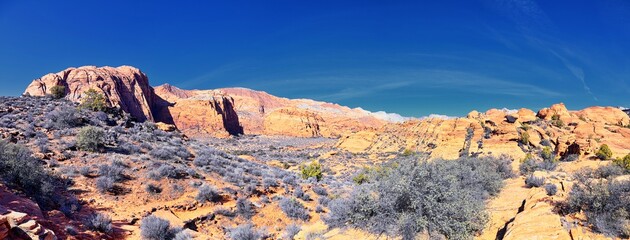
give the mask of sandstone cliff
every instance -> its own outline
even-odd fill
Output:
[[[548,145],[559,155],[578,154],[586,155],[593,154],[601,144],[608,144],[618,157],[622,157],[630,151],[630,128],[625,127],[630,123],[628,115],[618,108],[606,107],[592,107],[577,111],[568,111],[564,104],[557,104],[536,113],[527,109],[521,109],[517,111],[492,109],[482,113],[475,111],[462,118],[428,118],[420,120],[413,120],[396,124],[388,124],[375,131],[364,131],[343,136],[338,143],[338,147],[354,152],[400,152],[406,149],[417,151],[430,152],[433,157],[456,158],[461,155],[482,154],[508,154],[518,159],[523,158],[530,149]],[[523,144],[520,140],[523,135],[529,135],[528,144]]]
[[[118,107],[140,121],[147,120],[172,124],[185,133],[191,135],[225,137],[232,135],[249,134],[280,135],[306,137],[338,137],[342,135],[365,130],[373,131],[391,121],[391,116],[383,113],[374,113],[357,108],[353,109],[335,104],[303,99],[290,99],[277,97],[264,92],[241,88],[228,88],[212,90],[184,90],[167,84],[154,88],[149,85],[148,77],[138,69],[128,66],[114,67],[102,67],[87,66],[76,68],[69,68],[58,73],[52,73],[35,80],[27,87],[25,94],[33,96],[43,96],[49,94],[52,87],[57,85],[66,86],[66,99],[81,103],[84,91],[94,89],[104,94],[110,107]]]
[[[43,96],[50,93],[50,89],[54,86],[59,85],[66,87],[67,99],[74,101],[80,102],[85,91],[92,89],[99,91],[105,96],[110,106],[115,107],[119,107],[141,121],[149,120],[153,122],[154,118],[152,110],[154,103],[154,97],[153,90],[149,85],[147,76],[137,68],[127,66],[123,66],[115,68],[111,67],[103,67],[86,66],[77,68],[69,68],[57,73],[51,73],[33,81],[27,88],[24,93],[33,96]]]

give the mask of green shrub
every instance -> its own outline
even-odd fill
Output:
[[[551,124],[556,127],[560,128],[564,127],[564,122],[561,120],[559,115],[556,114],[552,116]]]
[[[301,175],[303,179],[308,179],[312,177],[314,177],[319,181],[323,177],[321,164],[315,161],[312,162],[312,163],[306,166],[303,166],[301,171]]]
[[[630,172],[630,154],[628,154],[622,158],[618,158],[614,160],[613,159],[613,163],[619,166],[624,169],[625,169],[626,172]]]
[[[84,92],[84,94],[83,99],[80,105],[80,108],[84,109],[88,109],[94,111],[104,111],[107,107],[107,103],[105,97],[100,93],[93,89],[90,89]]]
[[[365,172],[361,172],[359,173],[353,177],[353,182],[354,182],[359,185],[364,183],[368,181],[369,178],[367,173]]]
[[[553,153],[550,147],[549,146],[546,146],[542,149],[541,153],[541,157],[546,160],[553,160],[554,156],[553,157]]]
[[[602,144],[599,149],[596,153],[597,158],[601,159],[602,160],[610,159],[611,158],[613,154],[611,150],[608,146],[607,144]]]
[[[56,85],[52,87],[51,86],[50,93],[51,91],[51,96],[56,99],[60,99],[64,97],[65,97],[66,93],[66,87],[61,85]]]
[[[530,141],[530,137],[527,131],[522,131],[520,137],[519,141],[524,145],[529,145]]]
[[[94,152],[98,150],[104,145],[104,141],[105,133],[103,129],[96,127],[91,126],[87,126],[82,128],[79,132],[77,136],[76,146],[82,150]]]
[[[402,154],[404,156],[410,156],[414,154],[414,152],[410,149],[405,149]]]

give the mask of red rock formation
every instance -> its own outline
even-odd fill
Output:
[[[153,90],[149,85],[147,76],[139,70],[133,67],[127,66],[123,66],[115,68],[109,67],[103,67],[86,66],[77,68],[69,68],[63,71],[56,73],[51,73],[33,81],[27,88],[24,93],[33,96],[42,96],[50,94],[50,90],[53,86],[60,85],[65,86],[67,95],[66,98],[73,101],[80,102],[84,92],[90,89],[94,89],[102,93],[108,101],[108,104],[113,107],[119,107],[141,121],[148,120],[154,120],[152,109],[154,97]]]

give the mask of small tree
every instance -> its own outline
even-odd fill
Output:
[[[523,131],[520,136],[520,142],[524,145],[529,145],[530,141],[529,139],[530,137],[527,131]]]
[[[104,145],[105,132],[101,128],[90,126],[88,126],[81,129],[78,134],[76,144],[78,148],[82,150],[95,152]]]
[[[51,86],[50,93],[51,91],[51,96],[56,99],[60,99],[64,97],[65,97],[66,93],[66,87],[61,85],[56,85],[52,87]]]
[[[323,177],[321,164],[315,161],[312,162],[312,163],[307,166],[303,166],[302,168],[301,175],[303,179],[308,179],[312,177],[314,177],[319,181]]]
[[[628,154],[622,158],[618,158],[614,160],[613,159],[613,164],[614,163],[619,166],[626,170],[624,171],[630,172],[630,154]]]
[[[541,153],[541,157],[546,160],[553,160],[554,156],[553,157],[553,153],[550,147],[549,146],[546,146],[542,149]]]
[[[100,93],[93,89],[90,89],[84,92],[84,94],[82,104],[81,102],[80,107],[84,109],[88,109],[94,111],[102,111],[106,109],[107,107],[107,103],[105,97]]]
[[[602,144],[596,154],[596,155],[600,160],[604,160],[609,159],[611,158],[613,154],[607,144]]]
[[[564,122],[561,120],[559,115],[557,114],[556,114],[552,116],[552,120],[551,123],[552,125],[557,127],[560,128],[564,127]]]

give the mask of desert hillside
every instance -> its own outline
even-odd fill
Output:
[[[49,74],[35,80],[27,87],[22,97],[0,97],[0,239],[384,239],[605,239],[630,237],[630,117],[623,109],[612,107],[593,107],[572,111],[562,103],[538,110],[491,109],[484,112],[472,111],[466,117],[409,119],[401,122],[401,117],[305,99],[288,99],[245,88],[229,88],[210,90],[184,90],[167,84],[152,88],[146,74],[133,67],[98,67],[86,66]]]

